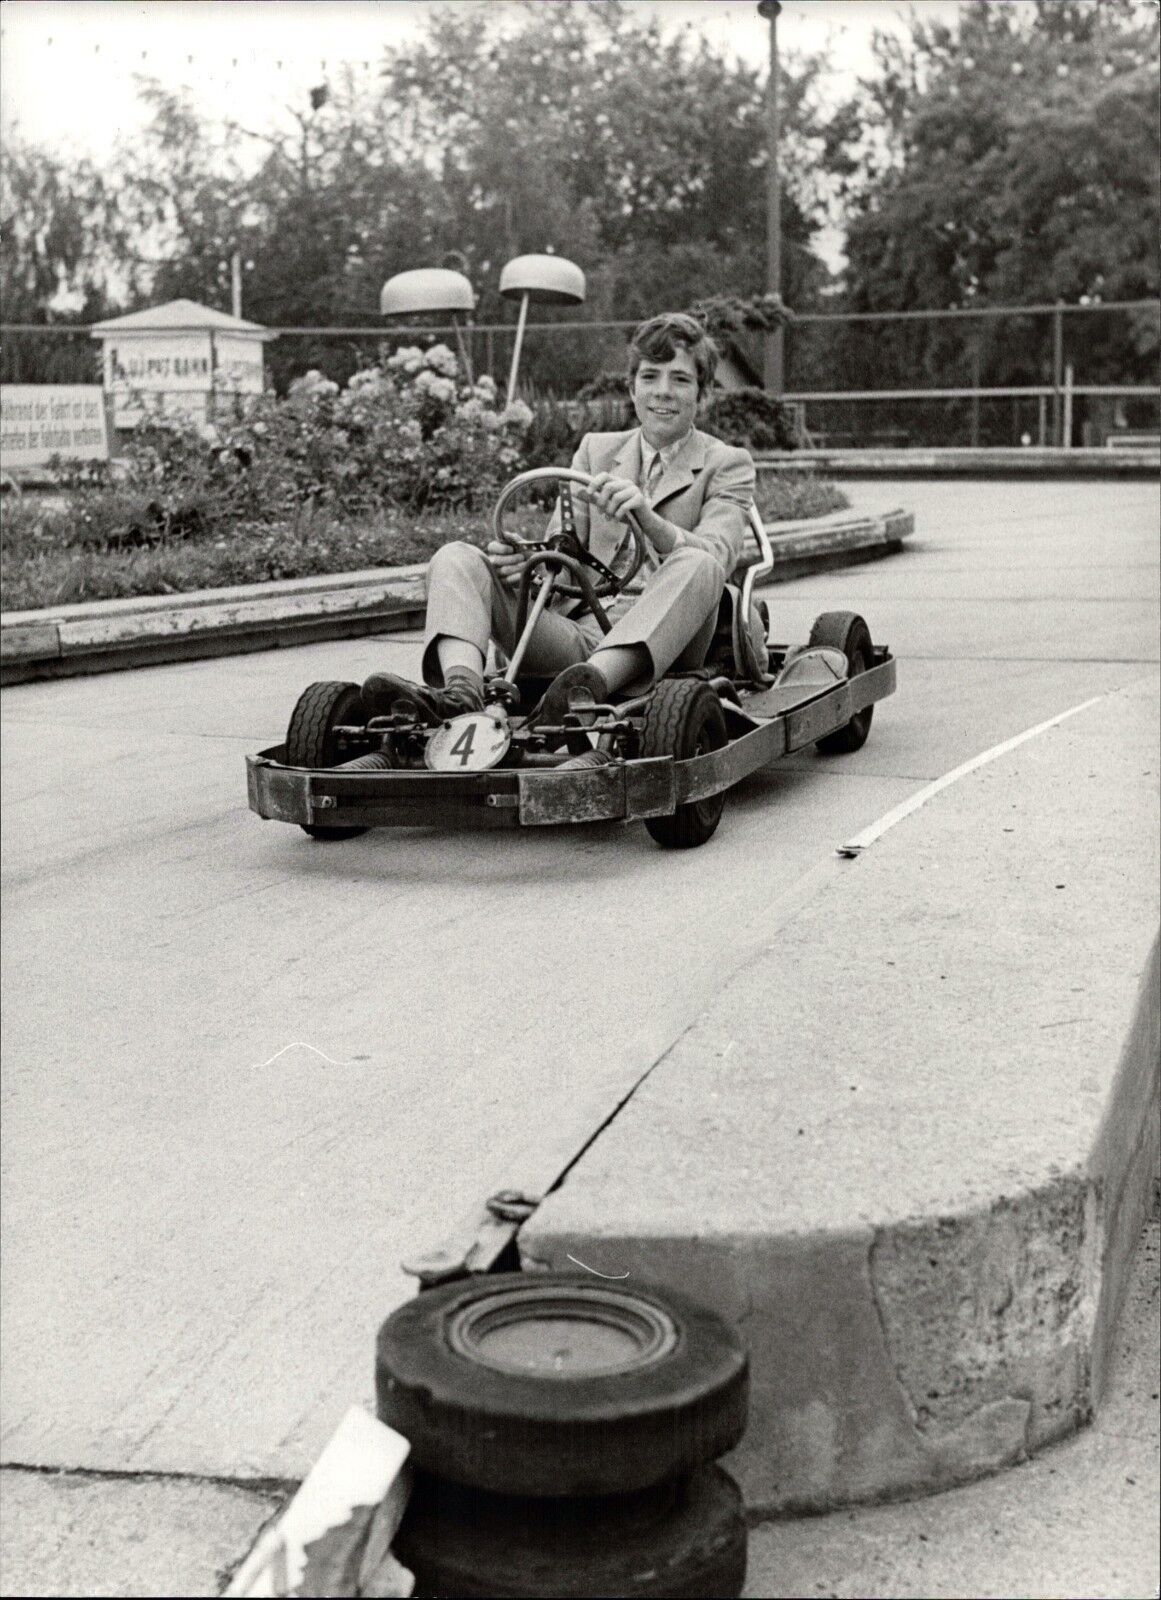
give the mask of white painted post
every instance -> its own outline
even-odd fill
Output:
[[[506,405],[511,405],[515,399],[516,385],[530,295],[526,291],[522,297],[516,332],[507,392]]]
[[[1066,365],[1064,377],[1062,444],[1064,449],[1070,449],[1072,444],[1074,368],[1071,362]]]

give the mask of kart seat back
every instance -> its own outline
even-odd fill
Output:
[[[767,643],[768,621],[765,605],[754,601],[753,592],[757,581],[773,568],[773,553],[762,517],[755,506],[751,505],[748,518],[749,526],[740,561],[729,579],[720,601],[717,627],[706,657],[722,671],[760,679],[767,675],[769,660]]]

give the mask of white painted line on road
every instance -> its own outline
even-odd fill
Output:
[[[937,794],[970,773],[982,767],[1044,732],[1098,703],[1105,696],[1096,696],[985,751],[924,787],[835,850],[837,856],[854,858],[880,838],[891,828],[924,805]]]

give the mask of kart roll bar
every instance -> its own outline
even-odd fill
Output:
[[[741,612],[743,617],[748,617],[753,589],[758,578],[765,576],[772,570],[774,563],[774,554],[763,520],[755,505],[751,503],[749,510],[749,522],[759,547],[759,561],[745,570],[741,592]]]

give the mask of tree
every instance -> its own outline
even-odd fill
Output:
[[[853,310],[1091,301],[1149,296],[1158,292],[1157,10],[1122,0],[1046,0],[1019,6],[974,0],[961,7],[957,30],[916,19],[906,39],[876,37],[877,71],[831,121],[825,155],[848,211],[846,305]],[[835,355],[852,387],[870,379],[967,381],[970,346],[963,324],[937,323],[846,339]],[[982,368],[993,382],[1042,382],[1049,360],[1047,319],[970,325],[980,334]],[[1144,375],[1127,319],[1100,318],[1084,336],[1070,323],[1070,336],[1087,339],[1085,377]]]
[[[15,136],[6,136],[0,171],[0,285],[6,321],[34,323],[92,319],[104,314],[109,304],[107,281],[114,263],[127,253],[129,230],[111,185],[89,160],[70,162],[45,153]]]
[[[487,280],[506,258],[551,247],[579,262],[589,277],[589,314],[625,321],[717,292],[754,293],[764,285],[765,135],[763,86],[754,70],[727,61],[689,32],[666,38],[655,18],[642,19],[620,0],[437,12],[425,41],[387,59],[387,92],[401,104],[400,136],[437,174],[445,201],[443,241],[465,253],[474,278]],[[814,169],[806,148],[821,136],[816,101],[821,62],[789,62],[784,93],[788,182],[782,217],[787,241],[787,299],[812,296],[825,272],[809,245],[819,217],[819,197],[802,176]],[[578,373],[562,366],[559,344],[540,363],[533,348],[525,368],[535,379],[568,388],[594,370],[590,359]],[[505,315],[494,289],[486,289],[478,311],[482,320]]]

